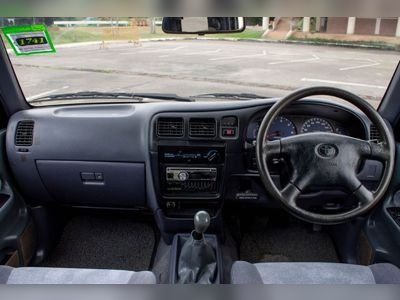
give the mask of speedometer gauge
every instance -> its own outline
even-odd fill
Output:
[[[275,118],[271,124],[269,131],[267,136],[268,140],[274,140],[285,137],[291,136],[296,134],[296,129],[292,121],[291,121],[285,117],[279,116]]]
[[[333,133],[333,129],[329,122],[324,119],[320,118],[311,118],[304,122],[303,127],[302,125],[301,131],[302,133],[319,132],[328,132]]]
[[[271,125],[267,136],[268,140],[274,140],[285,137],[296,135],[297,131],[295,126],[292,121],[291,121],[285,117],[279,116],[274,119]],[[247,138],[250,140],[256,140],[260,126],[262,120],[258,120],[260,121],[251,122],[247,129]]]

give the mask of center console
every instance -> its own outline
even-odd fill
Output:
[[[170,245],[176,232],[187,232],[192,229],[193,219],[196,212],[200,210],[206,210],[210,215],[212,222],[210,226],[210,232],[217,233],[222,232],[222,221],[221,212],[225,184],[226,160],[229,155],[228,146],[238,143],[239,131],[239,121],[237,117],[214,114],[204,113],[165,113],[154,118],[151,129],[152,139],[150,145],[151,151],[153,180],[159,209],[155,212],[155,217],[164,239]]]
[[[224,161],[224,147],[166,147],[161,146],[158,151],[159,155],[159,169],[161,186],[161,190],[163,198],[170,202],[194,199],[214,199],[219,197],[221,191],[220,188],[221,176],[223,171]]]

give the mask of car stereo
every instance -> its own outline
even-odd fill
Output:
[[[169,197],[179,196],[197,197],[215,197],[219,191],[219,182],[224,160],[224,147],[212,147],[214,148],[202,147],[191,148],[159,147],[159,161],[161,185],[163,195]]]
[[[166,172],[166,178],[168,182],[172,182],[177,181],[181,182],[190,181],[217,181],[217,168],[187,168],[171,167],[167,167]]]

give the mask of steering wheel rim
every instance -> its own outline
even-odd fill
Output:
[[[338,88],[321,86],[297,90],[278,101],[268,110],[260,126],[257,138],[256,153],[256,159],[261,179],[266,189],[272,197],[280,202],[293,215],[303,220],[318,224],[334,224],[346,222],[371,210],[382,198],[389,186],[394,169],[395,157],[395,146],[393,132],[376,110],[368,103],[361,98],[347,91]],[[267,135],[273,120],[289,105],[304,98],[318,95],[333,96],[351,103],[363,112],[378,129],[383,142],[377,143],[331,133],[306,133],[273,141],[268,141]],[[357,207],[349,211],[327,215],[310,212],[301,208],[297,205],[296,200],[305,189],[316,180],[321,180],[325,183],[335,183],[335,186],[344,184],[347,190],[359,200]],[[356,172],[361,162],[367,158],[379,160],[384,164],[384,171],[377,191],[371,192],[356,178]],[[277,156],[282,157],[286,155],[297,155],[296,160],[289,156],[290,162],[299,165],[293,166],[293,173],[288,184],[281,190],[275,185],[268,168],[268,161],[271,156]],[[310,174],[300,174],[299,172],[306,172],[306,163],[311,163],[315,168],[308,168]],[[310,171],[317,168],[317,171]]]

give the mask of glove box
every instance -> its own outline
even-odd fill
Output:
[[[125,208],[142,207],[146,206],[145,187],[145,167],[143,163],[96,162],[78,161],[63,161],[39,160],[35,162],[44,185],[54,200],[58,203],[78,206],[101,207],[118,207]]]

